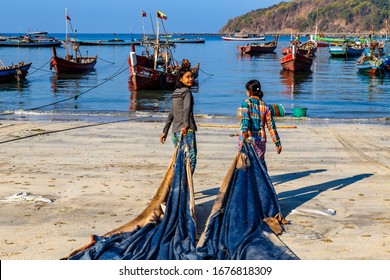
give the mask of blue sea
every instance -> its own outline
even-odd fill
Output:
[[[189,59],[192,64],[200,63],[199,86],[193,90],[195,101],[195,114],[208,118],[235,118],[237,108],[246,97],[245,90],[245,83],[252,79],[260,80],[264,94],[264,100],[271,104],[280,104],[285,108],[286,118],[291,117],[293,107],[307,107],[307,119],[319,120],[369,122],[390,124],[390,72],[378,77],[374,77],[359,73],[356,66],[356,59],[339,59],[331,58],[328,48],[318,48],[311,72],[303,74],[287,73],[283,71],[279,60],[282,56],[281,49],[288,46],[290,36],[279,37],[278,47],[274,54],[252,55],[240,55],[236,46],[244,43],[223,41],[220,36],[206,34],[201,37],[207,41],[203,44],[178,44],[171,50],[175,60]],[[0,84],[0,119],[38,118],[61,119],[65,120],[118,118],[132,116],[138,117],[147,116],[163,117],[170,109],[170,91],[132,91],[129,84],[130,73],[127,60],[131,47],[127,46],[79,46],[83,55],[98,55],[98,61],[94,71],[86,75],[57,79],[53,70],[49,70],[49,62],[52,55],[51,48],[18,48],[4,47],[0,48],[0,59],[6,65],[23,61],[33,63],[26,80],[22,83]],[[104,40],[116,38],[127,40],[142,38],[140,34],[77,34],[78,40]],[[60,57],[66,53],[64,48],[59,48],[57,52]],[[49,34],[63,40],[66,34]],[[136,46],[136,52],[142,54],[143,46]],[[180,35],[179,37],[196,38],[192,35]],[[273,36],[267,36],[265,41],[271,41]]]

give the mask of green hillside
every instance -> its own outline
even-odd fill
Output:
[[[369,0],[365,1],[359,0],[292,0],[288,2],[282,2],[269,8],[254,10],[248,13],[230,20],[220,31],[222,33],[233,33],[237,32],[256,33],[283,33],[287,34],[291,32],[310,33],[314,32],[317,20],[318,30],[324,33],[368,33],[373,31],[376,33],[385,33],[387,29],[387,22],[390,12],[390,0]]]

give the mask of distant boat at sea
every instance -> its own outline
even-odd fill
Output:
[[[3,36],[0,41],[0,47],[53,47],[60,46],[61,44],[61,40],[48,35],[48,33],[44,31],[38,31],[36,32],[30,32],[23,36],[15,37],[7,37]]]
[[[113,39],[105,40],[84,41],[80,40],[75,41],[80,45],[99,46],[129,46],[132,44],[136,45],[140,45],[141,43],[140,41],[134,40],[124,40],[116,38]]]
[[[277,44],[278,36],[275,36],[273,41],[262,43],[252,43],[245,45],[238,45],[237,48],[239,52],[246,54],[256,54],[269,53],[273,53],[277,47]]]
[[[178,38],[172,38],[168,39],[168,42],[171,43],[175,44],[178,43],[205,43],[205,39],[197,37],[198,38],[189,38],[182,37]]]
[[[221,38],[226,41],[263,41],[265,40],[265,36],[263,35],[249,34],[245,34],[237,33],[233,35],[222,35]]]

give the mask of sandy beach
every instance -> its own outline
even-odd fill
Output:
[[[101,235],[131,220],[144,209],[153,196],[165,173],[174,149],[169,137],[167,143],[163,145],[158,141],[164,124],[160,122],[129,121],[105,123],[45,121],[19,121],[1,120],[0,125],[0,149],[1,153],[0,174],[0,260],[57,260],[89,242],[92,234]],[[266,157],[269,173],[276,189],[285,217],[289,222],[280,238],[285,243],[303,260],[390,260],[390,126],[353,123],[314,123],[292,120],[278,124],[283,147],[282,153],[277,156],[273,143],[268,141]],[[237,151],[237,128],[227,126],[217,127],[205,125],[198,128],[198,162],[194,177],[196,211],[198,232],[202,231],[221,183]],[[198,125],[203,123],[203,119],[197,119]]]

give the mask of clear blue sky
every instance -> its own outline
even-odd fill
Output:
[[[65,33],[65,8],[68,8],[68,13],[72,21],[72,25],[80,33],[142,33],[141,8],[149,15],[145,21],[146,32],[151,32],[151,25],[149,16],[152,13],[155,25],[155,14],[158,9],[169,17],[164,23],[168,33],[216,33],[230,19],[256,9],[268,7],[283,1],[279,0],[178,0],[13,0],[0,0],[0,11],[1,15],[0,28],[0,33],[25,33],[29,31],[47,31],[51,33]]]

